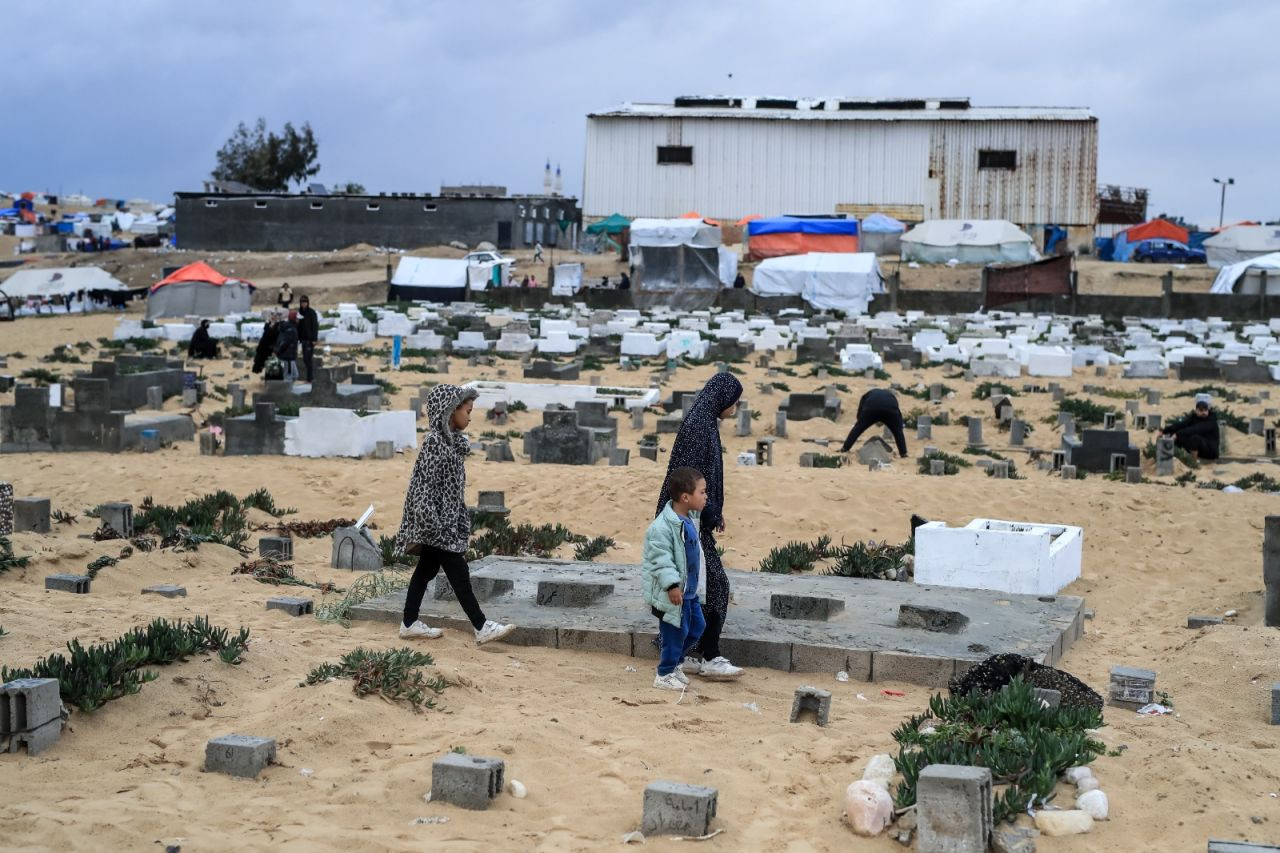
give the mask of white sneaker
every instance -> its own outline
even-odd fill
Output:
[[[690,680],[683,670],[683,664],[678,664],[672,673],[683,685],[689,685]]]
[[[685,682],[682,682],[677,675],[678,670],[666,675],[656,675],[653,685],[655,688],[681,691],[685,690]]]
[[[477,645],[483,645],[489,642],[500,639],[506,636],[516,629],[516,625],[498,623],[488,619],[483,626],[475,631]]]
[[[399,637],[402,639],[432,639],[441,637],[443,633],[441,629],[428,626],[420,620],[416,620],[412,625],[406,626],[402,624],[399,631]]]
[[[697,674],[702,677],[711,680],[731,680],[739,677],[743,674],[743,669],[734,665],[721,655],[709,661],[704,661],[699,668]]]

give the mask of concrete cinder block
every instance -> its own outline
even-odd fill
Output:
[[[663,781],[657,781],[647,786],[644,793],[641,832],[646,836],[667,834],[700,837],[708,834],[717,809],[718,791],[714,788]]]
[[[259,539],[258,548],[260,557],[274,556],[280,560],[293,560],[293,544],[291,536],[264,536]]]
[[[911,628],[940,633],[957,634],[963,632],[970,622],[969,618],[957,611],[904,603],[900,605],[896,625],[900,628]]]
[[[1273,853],[1280,850],[1280,846],[1258,843],[1217,840],[1209,839],[1207,847],[1207,853]]]
[[[49,533],[51,526],[50,522],[51,514],[51,500],[47,497],[21,497],[13,499],[13,532],[24,532]]]
[[[562,580],[538,581],[536,603],[541,606],[568,607],[582,608],[591,606],[614,592],[614,584]]]
[[[779,619],[790,619],[828,621],[843,612],[846,604],[842,599],[786,594],[772,594],[770,598],[770,615]]]
[[[274,609],[285,611],[290,615],[296,617],[313,613],[314,604],[313,599],[289,596],[282,596],[269,599],[266,603],[266,609],[270,610]]]
[[[122,538],[128,539],[134,536],[133,506],[129,503],[119,502],[102,503],[98,508],[100,521],[102,526],[108,527],[113,530]]]
[[[269,764],[276,760],[276,741],[272,738],[233,734],[212,738],[206,745],[205,764],[205,772],[216,772],[243,778],[254,778]]]
[[[797,688],[794,694],[790,715],[790,723],[797,723],[804,711],[813,711],[817,725],[824,728],[827,724],[829,719],[831,692],[811,686],[802,686]]]
[[[59,717],[33,729],[14,733],[9,736],[8,752],[13,753],[19,752],[20,748],[25,745],[29,756],[36,756],[55,743],[60,738],[62,721]]]
[[[1271,689],[1271,725],[1280,725],[1280,682],[1275,682]]]
[[[27,732],[37,729],[52,721],[61,721],[61,706],[59,682],[57,678],[28,678],[13,680],[0,686],[0,737]]]
[[[987,768],[936,764],[927,766],[920,772],[917,787],[917,824],[919,833],[917,850],[921,853],[960,853],[965,850],[980,853],[987,850],[992,827],[993,797],[991,771]]]
[[[142,589],[142,594],[150,594],[159,595],[166,598],[187,597],[187,591],[185,587],[173,584],[159,584],[151,586]]]
[[[1186,627],[1190,629],[1195,629],[1217,625],[1221,625],[1224,621],[1223,617],[1202,615],[1193,615],[1187,617],[1187,623]]]
[[[627,633],[581,629],[557,628],[557,648],[578,651],[607,653],[628,656],[632,656],[632,635]]]
[[[90,590],[91,579],[87,576],[62,573],[46,576],[45,581],[45,589],[69,592],[76,594],[88,594]]]
[[[434,761],[432,767],[431,801],[452,804],[469,810],[485,810],[504,788],[505,765],[502,759],[490,758],[451,753]]]
[[[954,659],[928,656],[903,652],[889,652],[875,651],[872,658],[872,680],[876,682],[903,682],[933,687],[945,687],[954,674],[955,668]]]
[[[1111,704],[1122,707],[1140,707],[1154,701],[1156,675],[1155,671],[1126,666],[1116,666],[1111,669],[1108,695]]]

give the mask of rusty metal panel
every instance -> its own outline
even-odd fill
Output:
[[[1073,255],[1061,255],[1028,264],[1013,266],[987,267],[984,272],[986,279],[984,307],[990,309],[1040,296],[1071,295],[1071,275],[1073,268]]]

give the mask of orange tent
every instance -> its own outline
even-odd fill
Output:
[[[759,214],[752,214],[742,218],[735,223],[737,226],[742,227],[746,226],[749,222],[763,218],[763,216]]]
[[[248,284],[251,288],[255,287],[249,282],[231,278],[223,275],[203,261],[189,264],[177,270],[168,276],[152,285],[150,291],[154,292],[160,288],[167,285],[186,282],[195,282],[206,283],[218,286],[223,286],[229,282]]]
[[[1167,220],[1161,219],[1156,219],[1130,228],[1125,232],[1127,243],[1134,243],[1149,239],[1168,239],[1187,244],[1190,236],[1187,230]]]
[[[1212,229],[1212,233],[1220,233],[1231,228],[1239,226],[1255,226],[1261,223],[1247,220],[1225,225],[1214,229]]]
[[[698,219],[704,221],[707,225],[718,226],[722,223],[715,220],[704,218],[701,214],[694,211],[683,213],[679,218],[684,219]]]

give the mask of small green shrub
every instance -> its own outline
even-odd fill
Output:
[[[343,655],[337,664],[322,664],[313,669],[299,686],[315,685],[334,679],[352,679],[354,692],[360,696],[376,694],[391,702],[404,701],[416,713],[436,708],[435,698],[450,685],[442,676],[426,679],[418,667],[433,665],[434,661],[430,654],[418,652],[408,648],[371,650],[358,648]]]

